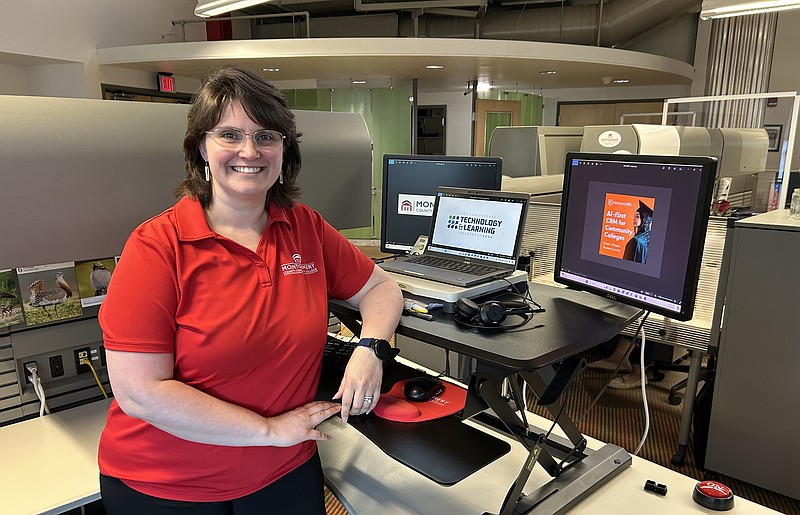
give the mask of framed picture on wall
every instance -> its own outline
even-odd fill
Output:
[[[782,143],[782,125],[778,124],[776,125],[764,125],[763,128],[767,132],[768,140],[768,151],[779,151]]]

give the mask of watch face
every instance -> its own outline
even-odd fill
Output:
[[[382,360],[388,360],[392,355],[392,349],[390,344],[388,341],[381,339],[375,339],[372,346],[375,353],[378,358]]]

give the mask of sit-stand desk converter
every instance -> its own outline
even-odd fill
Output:
[[[450,315],[442,314],[432,321],[403,316],[396,330],[399,334],[473,358],[475,362],[469,384],[466,405],[459,417],[467,419],[489,408],[496,414],[509,431],[528,451],[528,456],[500,508],[499,515],[527,513],[535,509],[535,513],[564,513],[629,465],[632,458],[623,448],[608,444],[595,451],[586,450],[586,440],[562,408],[559,396],[585,366],[585,360],[574,356],[613,337],[642,314],[642,310],[579,291],[529,283],[531,297],[547,310],[536,314],[531,322],[519,329],[503,332],[480,332],[456,324]],[[501,393],[505,380],[513,375],[527,383],[539,401],[551,414],[568,440],[546,438],[544,432],[538,432],[513,410]],[[357,335],[360,330],[357,311],[341,302],[331,302],[329,306],[332,313]],[[525,496],[522,492],[537,461],[553,479],[535,491]],[[516,381],[507,381],[515,398],[523,398]],[[557,372],[553,364],[560,364]]]
[[[507,277],[467,288],[436,282],[417,277],[399,274],[392,272],[387,272],[398,284],[405,295],[422,300],[442,303],[444,312],[451,314],[455,312],[455,305],[458,298],[464,297],[472,299],[477,298],[513,288],[516,293],[524,294],[527,289],[527,274],[521,270],[517,270]]]

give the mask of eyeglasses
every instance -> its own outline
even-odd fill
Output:
[[[285,138],[281,133],[273,130],[263,129],[248,133],[236,128],[218,128],[205,133],[209,135],[220,145],[229,149],[240,149],[244,144],[246,136],[252,136],[255,145],[260,148],[272,148],[280,146]]]

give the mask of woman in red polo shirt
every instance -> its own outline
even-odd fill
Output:
[[[362,311],[362,337],[389,339],[402,312],[402,296],[397,284],[311,209],[295,201],[301,159],[294,117],[281,93],[253,71],[227,66],[206,77],[189,113],[184,143],[187,175],[178,188],[179,202],[136,228],[125,245],[99,316],[115,398],[99,446],[102,498],[109,514],[250,514],[261,513],[324,514],[322,472],[314,441],[330,439],[315,426],[338,412],[344,418],[369,412],[379,399],[382,365],[370,347],[356,348],[334,402],[314,401],[328,321],[327,298],[342,299]]]

